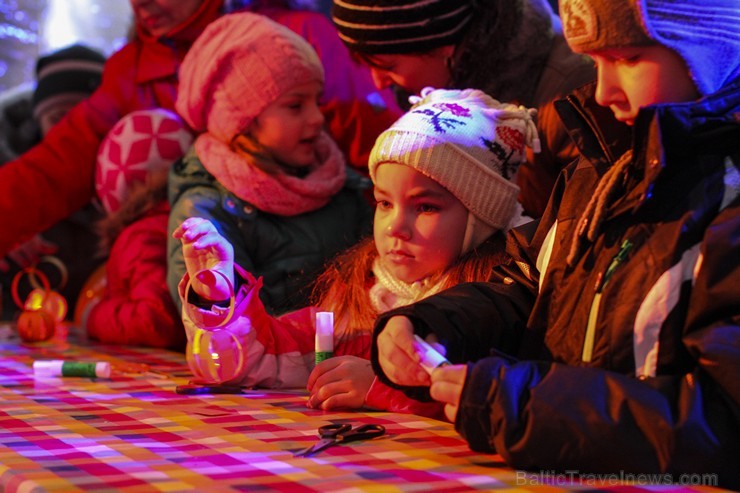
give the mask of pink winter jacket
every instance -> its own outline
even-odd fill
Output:
[[[243,349],[245,364],[240,374],[228,383],[250,387],[273,388],[305,388],[315,360],[314,345],[315,336],[314,321],[318,307],[308,307],[276,317],[269,315],[259,297],[262,279],[255,279],[250,273],[236,266],[236,270],[242,279],[242,283],[236,294],[234,315],[222,329],[236,334]],[[443,404],[416,401],[407,397],[401,392],[387,386],[375,378],[365,398],[365,406],[371,409],[416,414],[444,420]],[[211,327],[224,318],[229,309],[215,306],[207,311],[187,302],[185,293],[189,278],[186,274],[178,287],[183,308],[183,320],[188,340],[188,346],[192,344],[197,325]],[[371,332],[335,342],[334,356],[351,355],[370,360]]]

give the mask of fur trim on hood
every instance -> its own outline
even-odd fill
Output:
[[[477,10],[467,35],[457,48],[451,69],[452,87],[460,88],[475,87],[501,101],[533,106],[533,98],[556,35],[562,35],[559,20],[546,0],[476,0],[474,5]]]
[[[115,240],[125,228],[148,213],[157,210],[169,210],[169,204],[167,200],[167,183],[169,170],[164,169],[149,173],[145,182],[136,182],[132,184],[127,200],[121,205],[120,209],[98,222],[95,228],[100,238],[98,255],[105,258],[109,253]]]

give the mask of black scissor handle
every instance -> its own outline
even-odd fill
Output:
[[[345,429],[343,432],[339,432],[335,435],[336,441],[349,442],[375,438],[384,434],[386,429],[382,426],[377,424],[365,424],[353,429],[352,429],[350,425],[344,425],[349,429]]]
[[[322,438],[334,438],[338,435],[343,435],[352,428],[350,424],[345,423],[343,424],[330,424],[321,426],[318,430],[319,434]]]

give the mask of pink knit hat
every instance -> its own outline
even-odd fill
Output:
[[[96,166],[95,185],[97,195],[106,211],[110,213],[117,211],[127,198],[132,182],[144,182],[148,172],[167,168],[184,155],[193,141],[193,135],[179,116],[171,111],[160,109],[134,111],[125,116],[114,125],[99,146]]]
[[[241,12],[223,16],[209,25],[189,50],[181,66],[179,74],[180,82],[176,107],[179,113],[196,132],[207,132],[220,141],[228,144],[237,135],[245,131],[256,117],[269,105],[287,91],[298,85],[314,80],[324,83],[323,67],[313,48],[302,38],[290,30],[263,16],[247,12]]]

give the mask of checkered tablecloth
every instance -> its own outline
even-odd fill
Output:
[[[452,492],[482,490],[524,490],[607,489],[595,485],[562,483],[562,478],[529,475],[507,468],[499,456],[474,454],[448,423],[405,414],[362,412],[323,412],[305,408],[306,395],[255,390],[245,395],[211,395],[185,396],[174,393],[175,386],[189,381],[183,355],[159,350],[71,344],[63,340],[28,346],[0,334],[0,491],[25,493],[46,491],[151,492],[281,491],[286,492],[372,491],[383,492],[416,491]],[[386,427],[387,435],[374,440],[333,447],[310,458],[295,458],[292,453],[314,443],[318,426],[335,422],[378,423]],[[63,359],[79,361],[110,361],[115,371],[110,379],[73,378],[34,378],[31,366],[35,359]],[[634,485],[610,488],[631,491],[642,489]]]

